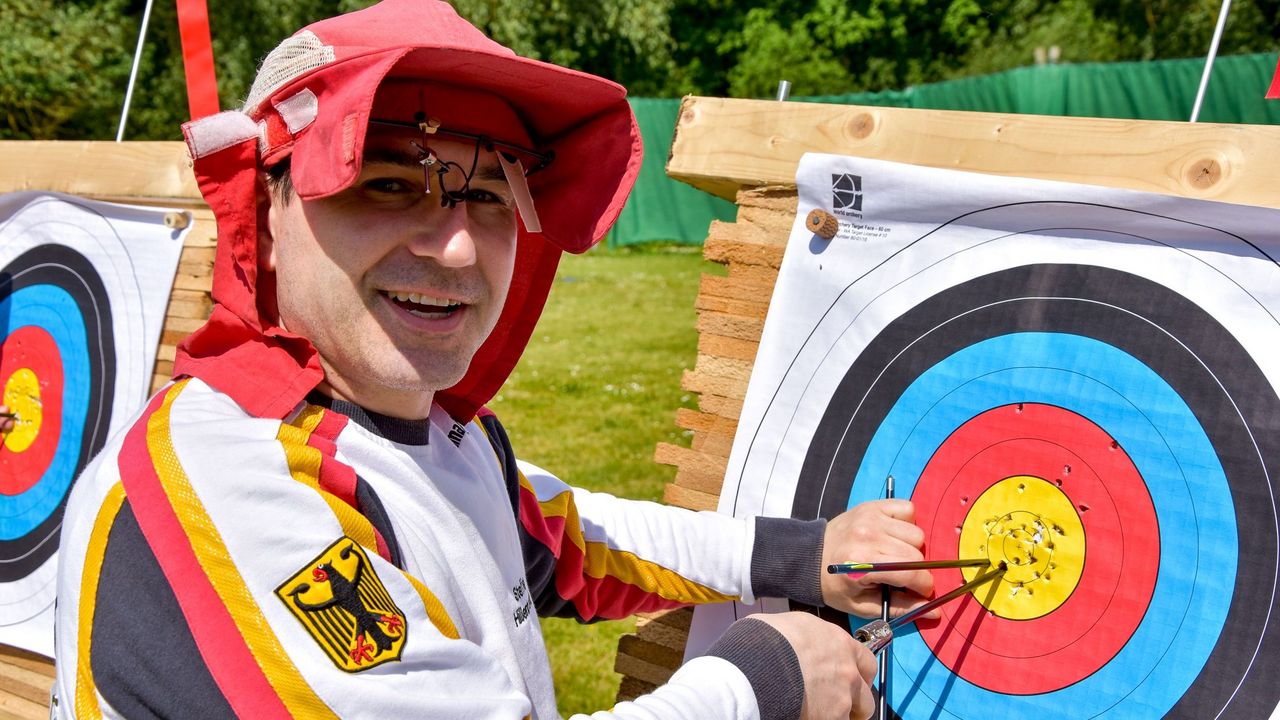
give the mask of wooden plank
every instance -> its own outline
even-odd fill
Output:
[[[625,635],[620,638],[619,647],[619,652],[650,663],[673,670],[678,668],[681,662],[683,654],[683,646],[676,648],[643,639],[635,635]]]
[[[764,323],[763,319],[710,311],[700,312],[696,325],[697,331],[703,333],[751,341],[758,341],[762,333]]]
[[[690,430],[700,433],[710,433],[723,434],[731,436],[736,432],[737,422],[732,420],[700,412],[687,408],[681,408],[676,411],[675,421],[677,426],[683,429]]]
[[[746,379],[728,378],[705,372],[691,371],[685,371],[682,377],[682,388],[691,392],[716,394],[723,397],[741,400],[745,398],[748,383]]]
[[[639,679],[656,686],[663,684],[674,674],[674,668],[670,668],[624,654],[620,653],[616,658],[614,670],[622,675]]]
[[[772,291],[773,285],[755,282],[748,278],[744,278],[740,272],[727,275],[702,274],[700,282],[699,293],[699,301],[706,297],[750,301],[762,301],[767,303]]]
[[[726,459],[726,464],[731,453],[733,441],[733,433],[727,433],[723,434],[719,433],[706,432],[695,434],[691,445],[692,449],[707,455]]]
[[[700,511],[704,510],[715,511],[718,505],[718,496],[690,489],[673,484],[669,484],[664,489],[663,500],[668,504],[692,510]]]
[[[796,166],[804,152],[834,153],[1003,175],[1071,181],[1280,208],[1280,127],[1060,117],[689,97],[682,104],[667,168],[668,175],[733,201],[739,188],[766,185],[794,185]]]
[[[169,303],[166,309],[166,316],[171,316],[192,319],[207,319],[212,312],[212,301],[208,292],[174,289],[171,294]]]
[[[46,698],[45,702],[34,702],[28,699],[0,692],[0,720],[46,720],[50,717]]]
[[[51,675],[6,663],[0,663],[0,695],[10,695],[22,698],[37,703],[47,703],[54,680]]]
[[[698,406],[700,410],[709,413],[735,419],[740,417],[743,404],[743,398],[725,397],[709,393],[701,393],[698,400]]]
[[[644,627],[651,623],[659,623],[687,631],[691,626],[693,611],[691,607],[680,608],[643,613],[638,614],[637,627]]]
[[[780,267],[785,244],[762,242],[753,238],[716,237],[712,235],[704,244],[704,258],[709,261],[723,263],[740,263],[750,265],[760,265],[775,268]]]
[[[704,475],[714,478],[718,489],[719,482],[723,479],[726,458],[713,456],[691,449],[668,443],[658,443],[655,452],[654,459],[656,463],[676,466],[683,471],[697,471]],[[711,491],[704,488],[696,488],[707,492]]]
[[[203,202],[191,170],[185,144],[177,141],[155,142],[55,141],[0,141],[0,191],[45,190],[136,204],[148,204],[147,199],[182,199]]]
[[[754,341],[710,335],[701,335],[698,344],[698,353],[706,355],[734,359],[744,360],[753,362],[758,352],[759,344],[758,340]]]
[[[648,642],[655,643],[683,654],[685,646],[689,627],[678,627],[659,622],[650,622],[638,627],[636,636]]]
[[[628,677],[624,676],[621,680],[619,690],[616,698],[618,703],[623,702],[631,701],[639,697],[650,693],[657,689],[657,684],[645,682],[632,677]]]
[[[55,672],[53,660],[42,655],[18,648],[0,644],[0,664],[12,665],[39,673],[52,678]]]

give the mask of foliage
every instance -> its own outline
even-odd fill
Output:
[[[120,62],[117,49],[125,41],[113,19],[123,16],[123,0],[100,2],[56,2],[52,0],[5,0],[0,7],[0,67],[0,138],[57,139],[80,137],[87,131],[106,137],[105,129],[114,129],[114,122],[106,122],[118,112],[118,103],[111,96],[111,89],[128,75],[129,64]]]
[[[793,82],[793,94],[826,94],[889,89],[1012,68],[1031,63],[1038,48],[1058,47],[1062,62],[1133,60],[1199,56],[1208,48],[1221,0],[535,0],[451,0],[460,13],[496,39],[523,54],[609,77],[639,96],[709,95],[770,96],[781,78]],[[0,118],[0,138],[113,138],[146,0],[4,0],[0,5]],[[310,21],[367,6],[373,0],[223,0],[208,4],[222,107],[237,107],[246,95],[258,62],[279,40]],[[187,108],[175,3],[155,2],[128,125],[130,139],[176,139]],[[1280,0],[1235,0],[1222,45],[1223,54],[1275,50]]]

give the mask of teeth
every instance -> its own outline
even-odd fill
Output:
[[[417,293],[397,291],[387,291],[388,296],[398,301],[428,306],[441,307],[450,307],[458,304],[453,301],[445,299],[422,295]]]

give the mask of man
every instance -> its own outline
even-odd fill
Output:
[[[73,491],[64,526],[58,605],[56,711],[60,716],[205,717],[553,718],[557,709],[537,616],[607,618],[694,603],[777,596],[869,615],[879,611],[879,586],[818,571],[829,560],[921,559],[922,536],[905,501],[866,504],[827,523],[772,519],[745,521],[574,490],[541,469],[517,461],[498,420],[483,408],[519,358],[545,300],[561,251],[583,252],[602,237],[621,207],[640,167],[640,140],[622,88],[605,80],[515,56],[463,21],[443,2],[388,0],[370,9],[316,23],[287,40],[265,60],[243,112],[223,113],[185,127],[199,185],[219,221],[213,316],[181,347],[176,378],[86,470]],[[704,657],[688,662],[662,689],[599,716],[637,718],[863,717],[870,713],[874,658],[849,636],[807,613],[788,613],[741,621]],[[913,571],[883,577],[910,592],[896,594],[899,613],[932,592],[931,576]]]

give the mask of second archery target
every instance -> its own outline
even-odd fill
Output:
[[[183,237],[163,225],[164,211],[93,203],[73,198],[23,193],[0,196],[0,392],[16,423],[0,442],[0,642],[50,654],[52,645],[51,609],[54,601],[58,538],[67,497],[78,474],[146,398],[166,304]]]
[[[730,467],[722,509],[825,518],[882,495],[892,475],[898,496],[912,499],[930,560],[981,557],[1009,568],[1000,580],[942,608],[942,617],[902,631],[893,643],[888,695],[891,710],[902,718],[982,718],[1002,714],[1089,717],[1267,717],[1280,702],[1276,591],[1280,566],[1275,475],[1280,468],[1279,347],[1280,221],[1262,211],[1185,203],[1168,215],[1175,202],[1118,192],[1139,207],[1119,206],[1106,191],[981,179],[824,156],[807,161],[819,177],[852,172],[861,176],[864,214],[827,247],[792,235]],[[981,568],[934,571],[939,594],[971,580]],[[801,210],[823,206],[825,188],[801,185]],[[852,628],[862,621],[827,616]],[[967,182],[985,186],[967,198]]]

